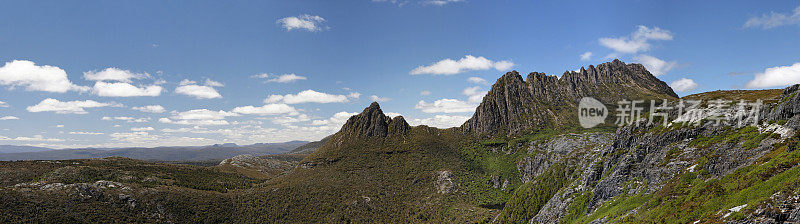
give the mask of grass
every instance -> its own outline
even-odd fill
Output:
[[[687,172],[677,177],[651,198],[637,216],[626,218],[625,222],[636,223],[687,223],[699,220],[712,220],[720,218],[719,212],[744,204],[754,205],[768,198],[773,194],[780,191],[792,191],[797,188],[800,183],[800,166],[795,166],[800,160],[800,151],[787,152],[786,147],[782,146],[752,165],[738,169],[734,172],[719,179],[704,179],[696,172]]]

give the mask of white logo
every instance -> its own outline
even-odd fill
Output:
[[[590,128],[594,127],[599,124],[604,123],[605,118],[608,114],[608,110],[603,103],[593,98],[589,97],[585,97],[580,100],[579,104],[578,111],[579,122],[582,127],[586,128]]]

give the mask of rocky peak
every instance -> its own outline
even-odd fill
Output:
[[[369,138],[373,137],[382,138],[395,134],[406,134],[411,128],[401,115],[393,119],[385,115],[377,102],[373,102],[359,114],[353,116],[349,118],[340,131],[342,133],[349,138]]]
[[[475,115],[460,127],[466,132],[484,135],[506,134],[511,135],[536,128],[574,124],[577,120],[577,102],[583,97],[593,97],[608,105],[615,105],[620,99],[673,99],[678,97],[666,83],[656,78],[640,64],[628,64],[616,59],[614,61],[601,64],[596,66],[590,65],[577,71],[567,71],[561,77],[549,76],[544,73],[534,72],[529,74],[524,81],[517,71],[508,72],[497,80],[476,110]]]

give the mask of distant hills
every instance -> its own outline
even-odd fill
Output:
[[[33,152],[37,152],[53,150],[53,149],[41,147],[29,146],[6,145],[0,145],[0,153],[12,153]]]
[[[297,148],[308,143],[307,141],[292,141],[281,143],[261,143],[250,145],[241,146],[230,143],[205,146],[170,147],[103,149],[90,148],[54,150],[46,148],[26,146],[12,146],[6,145],[0,146],[0,160],[8,161],[11,160],[57,160],[74,159],[101,158],[114,156],[125,157],[135,159],[155,161],[198,161],[230,158],[238,155],[247,154],[256,156],[285,153]]]

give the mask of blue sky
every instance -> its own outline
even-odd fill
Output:
[[[425,124],[441,127],[457,126],[470,116],[479,99],[498,77],[512,69],[524,74],[535,71],[554,75],[619,58],[628,63],[640,62],[683,95],[720,89],[781,88],[800,80],[800,1],[608,1],[479,1],[475,0],[355,1],[80,1],[8,1],[0,10],[0,144],[33,145],[59,148],[179,145],[202,145],[227,142],[243,144],[297,140],[316,140],[336,131],[348,116],[360,111],[374,100],[380,101],[384,111],[403,115],[412,125]]]

